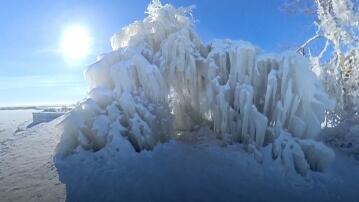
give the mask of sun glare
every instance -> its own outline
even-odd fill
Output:
[[[65,58],[75,60],[79,60],[84,58],[89,54],[90,50],[91,40],[90,36],[88,32],[84,27],[78,26],[72,26],[67,28],[64,32],[62,36],[61,43],[61,51]]]

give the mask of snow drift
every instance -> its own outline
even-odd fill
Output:
[[[194,28],[189,8],[176,8],[169,4],[163,5],[158,1],[154,1],[148,6],[147,17],[142,21],[137,21],[125,27],[111,38],[112,51],[99,57],[98,61],[88,67],[84,73],[90,89],[88,99],[75,108],[62,123],[63,132],[62,139],[57,148],[57,156],[65,156],[78,149],[97,151],[106,146],[114,136],[120,136],[128,139],[136,150],[151,149],[159,142],[166,141],[178,132],[190,130],[198,126],[211,126],[220,140],[243,143],[248,146],[248,151],[255,152],[257,161],[261,161],[261,147],[272,144],[273,159],[280,158],[285,166],[292,168],[304,175],[310,170],[323,170],[334,158],[334,153],[329,148],[314,140],[324,119],[326,109],[332,108],[333,104],[310,69],[308,60],[297,54],[289,52],[276,55],[262,55],[260,49],[247,42],[227,40],[216,40],[206,45],[202,43]]]

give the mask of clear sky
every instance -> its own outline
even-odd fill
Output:
[[[57,0],[14,0],[1,2],[0,11],[0,106],[73,103],[80,100],[86,96],[87,86],[82,74],[87,65],[94,61],[97,55],[111,50],[109,40],[112,34],[119,31],[122,27],[136,20],[142,20],[145,15],[144,12],[150,0]],[[313,19],[308,16],[289,16],[278,9],[282,4],[283,0],[162,0],[163,3],[169,3],[179,6],[195,5],[194,16],[198,21],[196,24],[197,30],[203,41],[207,42],[214,38],[226,38],[247,40],[269,52],[276,52],[295,47],[306,39],[313,35],[314,31]],[[87,57],[80,61],[70,62],[64,57],[59,48],[62,35],[66,27],[78,25],[86,28],[92,40],[91,51]]]

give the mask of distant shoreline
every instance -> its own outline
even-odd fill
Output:
[[[70,107],[75,105],[73,104],[70,104],[66,105],[47,105],[31,106],[14,106],[4,107],[0,107],[0,110],[24,110],[28,109],[41,110],[48,108],[53,108],[66,107]]]

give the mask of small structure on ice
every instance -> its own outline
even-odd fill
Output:
[[[38,124],[51,121],[63,115],[71,110],[71,108],[69,107],[61,107],[57,108],[53,107],[55,108],[48,108],[43,110],[39,112],[33,112],[32,114],[33,118],[33,122],[31,124],[27,126],[28,128]]]

